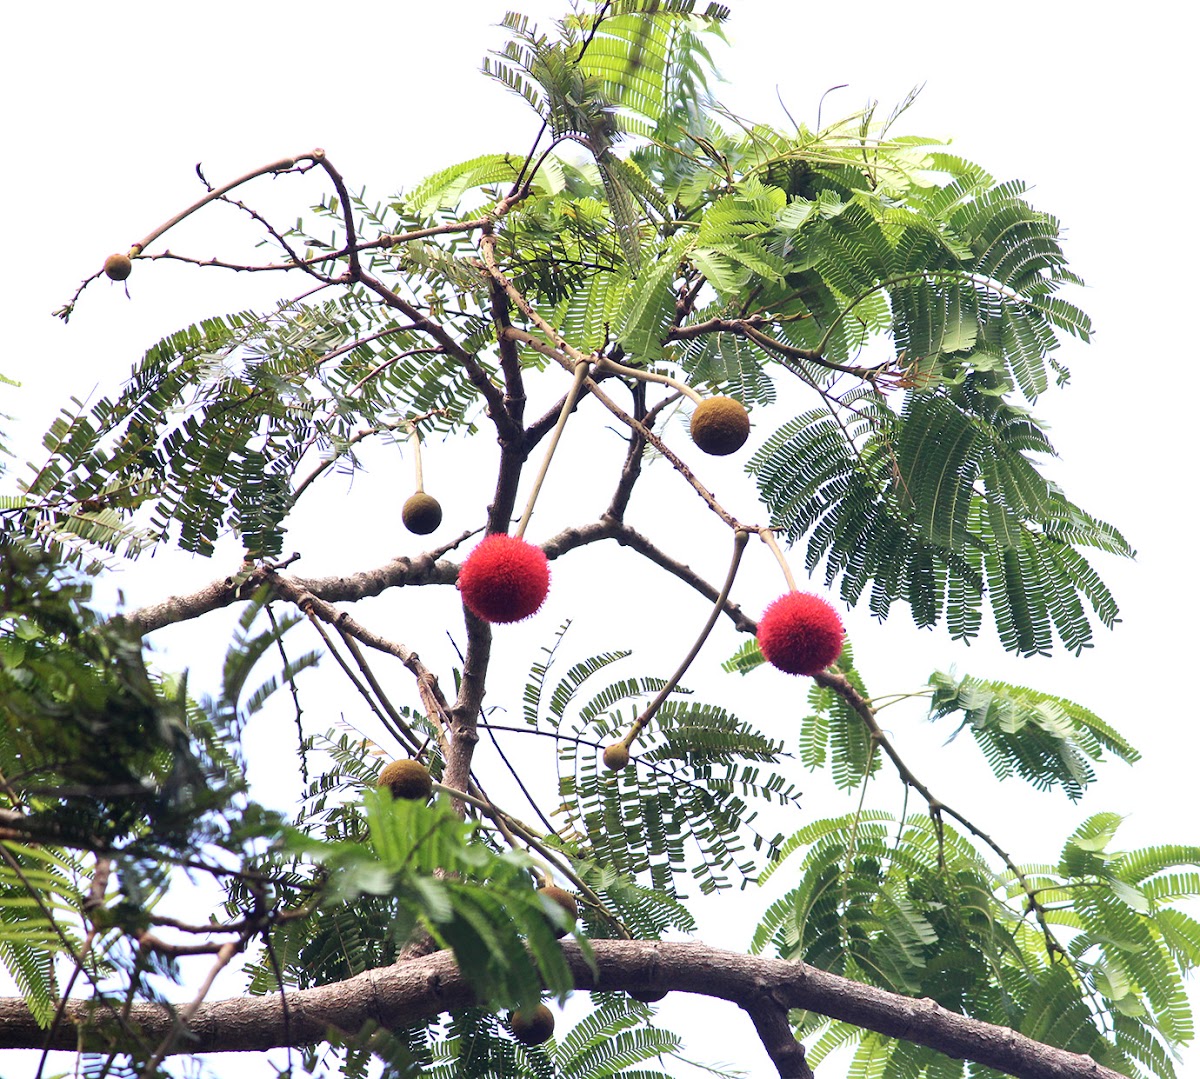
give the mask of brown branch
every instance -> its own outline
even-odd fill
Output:
[[[594,976],[577,943],[564,941],[563,951],[578,988],[603,991],[678,991],[695,993],[755,1008],[767,996],[779,1008],[802,1009],[934,1049],[956,1059],[965,1059],[1023,1079],[1122,1079],[1117,1073],[1087,1057],[1039,1043],[1012,1030],[959,1015],[927,999],[915,999],[865,985],[799,962],[753,956],[688,942],[592,940],[597,970]],[[287,994],[291,1022],[286,1027],[280,993],[200,1004],[189,1019],[192,1038],[174,1049],[189,1052],[261,1051],[286,1045],[299,1046],[324,1041],[332,1030],[355,1033],[368,1021],[393,1029],[430,1021],[443,1012],[477,1004],[470,987],[447,952],[368,971],[345,981]],[[21,998],[0,998],[0,1048],[39,1048],[45,1036]],[[100,1045],[104,1025],[95,1023],[88,1001],[72,1004],[51,1048],[67,1050]],[[176,1021],[168,1007],[146,1003],[132,1007],[130,1020],[149,1037],[163,1037]]]
[[[285,237],[265,216],[239,199],[222,196],[221,201],[243,211],[262,226],[267,233],[282,249],[294,266],[320,281],[329,284],[333,283],[333,276],[317,270],[316,263],[312,264],[302,258]],[[203,176],[198,165],[197,172],[203,180]]]
[[[788,1008],[765,993],[762,999],[740,1003],[754,1025],[765,1050],[775,1066],[781,1079],[816,1079],[807,1062],[805,1048],[796,1038],[792,1028],[787,1019]]]
[[[501,366],[505,383],[505,408],[515,424],[523,426],[526,397],[523,385],[523,376],[517,346],[505,332],[511,325],[509,298],[495,277],[489,277],[492,321],[495,327]],[[479,244],[488,265],[496,265],[495,249],[497,238],[490,224],[480,238]]]
[[[701,483],[690,468],[653,432],[640,421],[627,413],[601,390],[595,379],[588,378],[584,384],[595,398],[619,420],[640,436],[666,458],[716,515],[733,530],[754,530],[739,521],[718,502],[714,494]],[[553,358],[572,373],[576,364],[589,358],[562,340],[561,351],[526,331],[513,328],[506,332],[512,337]],[[544,331],[554,332],[548,324],[540,323]]]
[[[234,189],[260,176],[273,173],[280,174],[296,170],[301,162],[315,163],[324,157],[324,151],[318,148],[309,152],[261,166],[222,186],[208,191],[206,195],[153,230],[131,247],[131,251],[139,253],[155,240],[208,203],[221,198]],[[298,171],[308,171],[302,168]]]
[[[891,761],[903,783],[919,793],[926,802],[931,816],[939,826],[943,815],[950,817],[985,844],[1000,858],[1022,888],[1030,910],[1034,912],[1042,931],[1048,953],[1053,957],[1056,953],[1074,964],[1069,952],[1058,942],[1046,918],[1035,888],[1012,858],[991,836],[984,832],[965,816],[942,801],[913,773],[878,723],[873,706],[858,691],[840,670],[826,670],[815,675],[814,679],[818,684],[835,692],[846,701],[864,723],[874,744],[879,746]]]
[[[802,349],[772,337],[758,328],[766,322],[760,315],[741,319],[730,319],[714,318],[685,327],[674,327],[664,338],[664,344],[674,341],[690,339],[712,333],[727,332],[751,340],[766,351],[794,359],[802,359],[827,369],[870,380],[878,376],[880,368],[874,367],[843,365],[826,359],[819,350]]]
[[[350,254],[350,246],[344,246],[337,249],[330,249],[307,259],[297,257],[287,262],[254,264],[234,263],[215,258],[198,258],[180,255],[167,250],[153,255],[142,255],[143,259],[150,261],[165,259],[201,266],[222,268],[242,272],[283,272],[314,267],[346,257]],[[407,242],[431,236],[455,233],[465,233],[483,228],[490,223],[490,219],[482,218],[456,222],[395,234],[383,234],[370,241],[359,240],[355,245],[358,252],[400,246]]]
[[[565,529],[541,545],[548,558],[552,560],[564,555],[573,549],[606,539],[612,539],[622,546],[629,547],[673,575],[715,604],[719,591],[688,566],[672,558],[641,533],[606,514],[601,521],[581,527]],[[752,633],[756,631],[757,623],[743,612],[740,605],[727,600],[722,609],[739,631]]]
[[[300,162],[315,162],[318,154],[323,155],[323,151],[318,149],[308,153],[274,162],[256,169],[217,189],[210,189],[205,196],[158,227],[130,247],[129,252],[131,258],[139,256],[146,246],[187,217],[209,203],[224,196],[229,191],[259,176],[271,173],[280,174],[292,171],[305,172],[313,166],[302,166]],[[82,281],[68,301],[54,312],[55,316],[68,321],[80,296],[92,281],[104,275],[102,268]]]
[[[311,603],[306,603],[303,608],[314,630],[321,638],[329,655],[333,657],[347,679],[388,733],[401,745],[407,744],[409,751],[415,754],[419,751],[421,743],[419,738],[412,732],[402,718],[398,717],[386,698],[377,699],[368,685],[361,681],[336,646],[333,638],[323,627],[323,620],[313,609]],[[360,653],[355,654],[353,649],[349,649],[359,662],[360,670],[366,664]],[[341,635],[344,644],[348,643],[345,635]]]
[[[326,172],[334,186],[340,199],[350,264],[348,274],[348,281],[355,282],[361,280],[362,271],[351,200],[343,178],[340,173],[329,161],[323,150],[316,150],[314,160]]]
[[[467,630],[467,647],[458,694],[450,715],[451,742],[443,778],[444,785],[461,791],[469,789],[471,768],[475,746],[478,742],[477,722],[486,688],[486,676],[489,662],[492,636],[490,624],[477,616],[464,604],[462,608]],[[455,806],[461,812],[466,812],[462,801],[456,801]]]
[[[357,279],[366,287],[380,297],[386,305],[403,312],[414,324],[414,329],[431,337],[454,359],[463,366],[469,380],[487,401],[489,414],[502,439],[517,440],[522,434],[520,424],[514,423],[505,406],[504,394],[492,380],[473,354],[464,349],[446,329],[428,317],[415,305],[403,299],[399,294],[365,271],[360,271]]]
[[[377,567],[352,573],[316,578],[288,577],[291,586],[330,602],[346,602],[375,596],[392,587],[455,584],[458,574],[458,564],[440,560],[442,556],[465,542],[474,532],[465,532],[453,540],[417,557],[401,556]],[[215,580],[191,593],[173,597],[119,616],[132,632],[143,635],[249,599],[276,575],[270,566],[255,568],[243,575],[233,575]]]
[[[619,522],[623,521],[634,486],[641,475],[645,445],[645,441],[636,431],[630,431],[626,456],[617,485],[603,516]],[[649,429],[653,426],[653,415],[647,412],[645,405],[645,385],[639,384],[633,388],[634,406],[633,415]],[[663,402],[655,406],[655,416]],[[678,395],[671,395],[666,400],[674,400]]]

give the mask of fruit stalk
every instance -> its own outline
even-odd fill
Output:
[[[762,527],[758,532],[760,538],[773,554],[784,575],[789,591],[794,592],[799,591],[789,566],[775,538],[773,529],[769,527]]]
[[[416,490],[405,502],[402,509],[402,520],[408,530],[419,535],[426,535],[436,530],[442,519],[442,509],[437,500],[425,493],[423,483],[423,462],[419,429],[415,421],[408,421],[413,452]]]
[[[421,440],[417,424],[410,421],[410,438],[413,453],[415,476],[415,493],[423,493],[423,466],[421,448]]]
[[[583,383],[587,377],[591,366],[590,361],[582,360],[575,365],[573,384],[564,402],[555,427],[550,438],[545,456],[535,481],[522,517],[514,534],[515,538],[521,539],[529,522],[538,496],[567,419],[572,411]]]
[[[698,405],[702,403],[704,399],[696,390],[673,377],[626,366],[606,358],[600,358],[597,362],[597,367],[608,372],[634,378],[643,381],[656,382],[670,386],[689,398],[693,403]]]
[[[747,531],[739,529],[734,532],[734,548],[727,576],[721,590],[714,603],[709,616],[694,644],[678,668],[642,713],[637,717],[624,737],[618,744],[628,749],[653,717],[687,671],[705,642],[724,608],[736,576],[749,535]]]

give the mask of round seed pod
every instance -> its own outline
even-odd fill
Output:
[[[811,676],[823,670],[840,655],[845,637],[841,618],[829,603],[815,595],[793,591],[785,594],[768,606],[758,624],[757,639],[763,654],[772,665],[787,673]]]
[[[104,263],[104,273],[113,281],[123,281],[129,277],[132,269],[132,262],[128,255],[120,253],[116,253],[109,256]]]
[[[394,798],[423,801],[427,800],[432,793],[432,778],[427,768],[418,761],[410,759],[399,759],[390,762],[381,770],[378,782],[380,787],[388,786]]]
[[[538,889],[538,894],[558,904],[566,913],[572,921],[578,918],[578,903],[574,895],[563,889],[553,885],[549,885]],[[555,934],[558,938],[566,935],[567,930],[562,928],[556,928]]]
[[[606,768],[613,771],[621,770],[628,765],[630,757],[629,749],[621,742],[610,744],[604,749],[602,757],[603,763]]]
[[[706,454],[722,456],[734,453],[744,445],[750,433],[750,423],[748,413],[741,403],[731,397],[717,396],[704,400],[693,412],[690,425],[691,435],[696,445]]]
[[[464,603],[471,611],[488,622],[505,623],[520,621],[534,614],[542,605],[548,592],[550,575],[547,557],[540,548],[505,534],[498,533],[487,536],[472,552],[459,571],[458,584]]]
[[[545,1004],[539,1004],[536,1008],[527,1010],[517,1010],[510,1013],[508,1022],[516,1039],[523,1044],[532,1046],[546,1042],[553,1034],[555,1023],[553,1014]]]
[[[416,492],[405,501],[402,510],[402,520],[406,528],[414,534],[425,535],[433,532],[440,525],[442,518],[442,509],[438,500],[423,492]]]

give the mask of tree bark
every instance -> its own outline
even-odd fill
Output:
[[[726,1000],[746,1008],[784,1079],[809,1075],[802,1053],[781,1042],[778,1016],[798,1007],[928,1047],[957,1059],[967,1059],[1021,1079],[1121,1079],[1119,1074],[1087,1057],[1039,1043],[1012,1030],[949,1012],[928,999],[914,999],[870,987],[798,962],[752,956],[695,943],[593,940],[597,970],[595,975],[575,942],[565,942],[564,950],[579,989],[691,992]],[[442,1012],[475,1004],[472,991],[446,951],[370,971],[342,982],[288,994],[286,1021],[280,994],[202,1003],[189,1023],[190,1034],[175,1042],[174,1053],[254,1051],[319,1042],[334,1032],[355,1033],[369,1020],[391,1029],[432,1020]],[[20,998],[0,998],[0,1048],[42,1048],[47,1039]],[[88,1037],[94,1010],[86,1001],[69,1006],[48,1047],[66,1051],[99,1044],[94,1034]],[[165,1037],[175,1021],[170,1009],[154,1004],[137,1004],[129,1017],[148,1039]]]

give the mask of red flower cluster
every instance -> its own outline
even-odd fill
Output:
[[[540,548],[505,534],[497,533],[488,536],[474,549],[460,569],[458,587],[468,608],[487,622],[504,623],[520,621],[535,613],[542,605],[548,592],[550,577],[547,557]]]
[[[763,654],[772,665],[787,673],[811,676],[823,670],[839,656],[843,647],[844,629],[839,615],[829,603],[815,595],[793,591],[782,596],[768,606],[758,624],[757,638]]]

